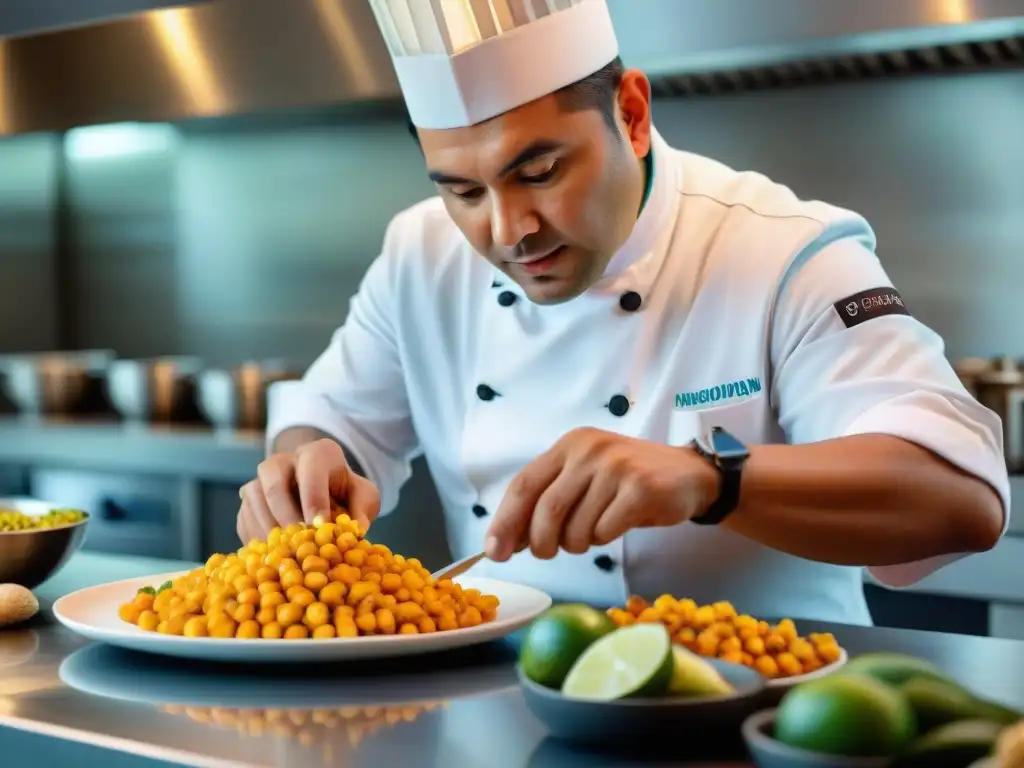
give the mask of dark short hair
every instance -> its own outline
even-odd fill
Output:
[[[617,95],[625,70],[621,57],[617,58],[594,73],[556,91],[555,95],[563,109],[570,111],[597,109],[613,133],[617,130]],[[406,118],[407,128],[411,136],[419,143],[417,129],[411,120]]]
[[[614,133],[617,129],[617,96],[625,70],[621,57],[616,57],[614,60],[596,72],[578,81],[555,92],[556,97],[564,110],[573,111],[595,109],[599,111],[608,126]]]

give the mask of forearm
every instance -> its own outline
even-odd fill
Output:
[[[755,445],[744,469],[739,506],[722,525],[773,548],[808,559],[844,565],[875,566],[907,563],[942,554],[983,551],[995,545],[1002,527],[1003,509],[997,493],[987,484],[963,472],[918,445],[888,435],[862,435],[802,445]]]
[[[274,440],[271,453],[293,452],[302,446],[323,439],[339,442],[343,450],[350,469],[357,474],[365,477],[365,472],[350,450],[332,436],[320,430],[309,427],[294,427],[283,430]]]

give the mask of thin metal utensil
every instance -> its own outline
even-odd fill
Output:
[[[466,572],[483,559],[487,557],[486,552],[482,551],[457,561],[434,573],[432,577],[435,581],[442,579],[452,579]],[[525,550],[529,547],[528,543],[524,541],[515,550],[515,554]]]
[[[486,557],[486,553],[482,551],[462,559],[448,565],[432,574],[433,580],[449,579],[453,579],[463,574],[479,562]]]

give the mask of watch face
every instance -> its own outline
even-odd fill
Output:
[[[726,431],[720,428],[715,428],[712,433],[711,439],[715,453],[720,460],[738,459],[747,457],[749,453],[748,449],[743,443]]]

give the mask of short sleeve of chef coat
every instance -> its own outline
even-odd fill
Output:
[[[419,443],[413,426],[395,330],[394,284],[397,266],[389,242],[392,238],[393,223],[385,238],[384,252],[370,266],[350,304],[349,313],[343,325],[335,331],[327,348],[309,368],[300,380],[275,384],[269,391],[267,442],[269,447],[283,430],[294,427],[311,427],[330,435],[352,454],[381,495],[381,515],[387,514],[395,508],[401,488],[411,475],[410,461],[419,450]]]
[[[773,399],[781,425],[791,443],[807,443],[845,436],[872,433],[890,434],[918,444],[991,485],[1000,495],[1004,509],[1004,533],[1009,520],[1009,484],[1003,452],[1001,423],[998,416],[969,396],[945,356],[942,338],[914,317],[900,314],[880,315],[848,329],[833,306],[864,290],[893,287],[874,250],[874,236],[865,224],[838,232],[828,229],[797,256],[780,284],[772,322]],[[889,587],[907,587],[965,555],[957,554],[907,564],[870,568],[871,575]]]

